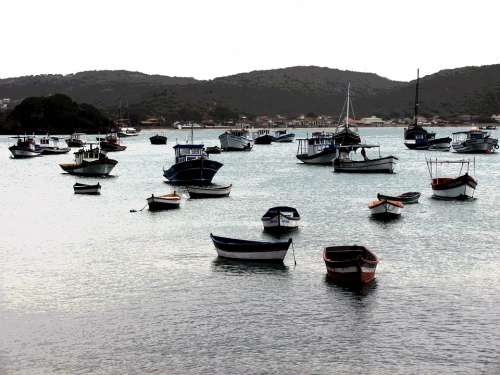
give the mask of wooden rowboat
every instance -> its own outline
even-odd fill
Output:
[[[252,241],[215,236],[210,234],[212,240],[217,251],[219,257],[233,259],[253,261],[282,262],[292,242],[291,237],[288,241],[280,242],[270,242]]]
[[[151,197],[147,198],[147,201],[150,211],[157,211],[162,210],[175,209],[180,207],[181,200],[181,196],[174,191],[173,193],[163,195],[159,196],[154,196],[152,193]]]
[[[368,207],[369,207],[372,216],[377,218],[388,219],[399,217],[401,213],[401,209],[405,207],[401,202],[397,201],[388,200],[382,199],[384,200],[375,200],[369,203]]]
[[[325,263],[328,277],[333,281],[341,283],[356,284],[366,284],[374,280],[376,268],[379,261],[376,255],[363,246],[333,246],[324,248],[323,253],[323,259]]]
[[[96,195],[100,194],[101,185],[98,183],[94,185],[91,185],[79,183],[75,183],[73,186],[75,195],[76,194],[81,194]]]
[[[191,199],[204,198],[211,198],[228,197],[231,191],[232,184],[228,185],[217,185],[213,185],[205,186],[188,186],[187,189]]]
[[[271,208],[262,216],[261,220],[263,224],[265,231],[278,234],[284,233],[292,231],[297,230],[300,220],[300,215],[296,209],[292,207],[281,206]]]
[[[391,196],[378,193],[377,195],[377,199],[380,200],[385,200],[398,201],[403,203],[404,204],[411,204],[418,203],[418,201],[421,195],[421,193],[417,192],[408,192],[395,196]]]

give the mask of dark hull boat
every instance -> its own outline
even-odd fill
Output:
[[[383,200],[398,201],[404,204],[413,204],[418,203],[418,201],[421,195],[421,193],[417,192],[408,192],[397,196],[391,196],[378,193],[377,195],[377,199],[379,200]]]
[[[96,177],[109,175],[109,174],[118,162],[115,160],[107,158],[104,154],[100,152],[99,148],[92,148],[92,145],[89,149],[82,149],[76,152],[75,153],[75,162],[73,163],[60,164],[60,167],[65,171],[71,174],[76,175]]]
[[[261,220],[263,224],[265,231],[271,233],[280,234],[289,232],[297,230],[300,220],[300,216],[298,212],[295,208],[291,207],[283,206],[278,206],[270,209],[262,216]]]
[[[210,146],[205,149],[205,152],[208,154],[218,154],[222,153],[222,149],[220,147],[216,146]]]
[[[255,144],[266,145],[271,144],[274,138],[270,135],[269,134],[265,134],[255,138]]]
[[[431,133],[419,125],[413,125],[404,130],[404,142],[405,146],[409,149],[416,150],[425,150],[429,149],[430,143],[435,138],[435,133]]]
[[[212,240],[217,251],[219,257],[233,259],[252,261],[282,262],[292,242],[291,237],[288,241],[282,242],[272,242],[250,241],[216,236],[210,234]]]
[[[344,127],[340,130],[334,135],[334,140],[336,145],[344,145],[342,146],[351,145],[355,145],[361,143],[360,135],[349,128]]]
[[[379,261],[376,255],[363,246],[333,246],[324,248],[323,253],[323,259],[325,263],[328,277],[333,281],[340,283],[351,284],[366,284],[375,279],[375,273],[377,265]]]
[[[118,136],[115,134],[110,134],[103,139],[103,138],[97,138],[100,142],[100,147],[102,151],[109,152],[113,152],[124,151],[127,147],[120,144]]]
[[[171,166],[168,170],[164,170],[164,176],[170,183],[177,184],[202,184],[200,185],[210,184],[217,171],[224,165],[222,163],[206,158],[200,158],[196,159],[179,162]]]
[[[232,185],[220,186],[222,185],[211,185],[209,186],[188,186],[187,188],[189,195],[191,199],[214,198],[228,197],[231,191]]]
[[[73,133],[70,137],[64,141],[66,142],[68,147],[78,147],[80,148],[86,145],[86,142],[84,138],[85,135],[82,133]]]
[[[167,143],[167,138],[166,136],[158,135],[158,134],[149,138],[152,145],[163,145]]]
[[[73,186],[75,195],[76,194],[96,195],[100,195],[101,186],[99,183],[95,185],[91,185],[79,183],[75,183]]]
[[[150,211],[158,211],[165,210],[176,209],[180,207],[181,200],[181,196],[175,192],[160,196],[156,196],[152,193],[151,197],[147,198],[148,207]]]

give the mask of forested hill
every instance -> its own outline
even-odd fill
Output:
[[[373,74],[310,66],[299,66],[287,68],[249,72],[203,81],[195,79],[148,75],[136,72],[118,71],[106,71],[84,72],[66,76],[40,76],[13,78],[0,80],[0,97],[9,97],[16,100],[29,96],[45,95],[57,92],[67,94],[77,101],[90,103],[109,112],[117,108],[119,100],[129,103],[132,111],[139,116],[156,115],[181,111],[188,113],[192,110],[203,113],[208,112],[218,105],[226,107],[240,113],[296,115],[311,112],[322,114],[338,114],[344,102],[347,83],[350,82],[354,105],[357,117],[374,114],[386,117],[399,117],[411,114],[415,82],[397,82]],[[421,78],[421,113],[430,115],[489,114],[500,112],[500,64],[477,67],[467,67],[442,71]]]

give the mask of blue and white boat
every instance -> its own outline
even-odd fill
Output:
[[[214,176],[223,165],[223,164],[217,161],[209,159],[208,155],[204,150],[204,144],[178,144],[174,146],[175,154],[175,163],[167,170],[164,169],[164,176],[170,183],[192,185],[203,185],[210,184]]]
[[[273,141],[275,142],[284,143],[288,143],[293,142],[295,138],[295,134],[293,133],[288,133],[286,129],[284,130],[278,130],[274,132]]]

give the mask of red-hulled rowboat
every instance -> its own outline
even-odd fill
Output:
[[[333,281],[341,283],[354,284],[366,284],[372,281],[375,277],[376,268],[379,261],[375,254],[374,254],[366,248],[362,246],[352,245],[354,246],[333,246],[324,248],[323,253],[323,257],[327,270],[328,277]]]

